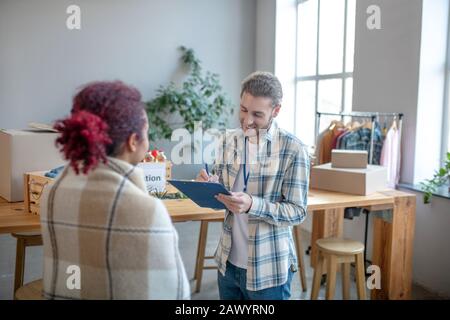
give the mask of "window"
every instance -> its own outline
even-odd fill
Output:
[[[448,108],[448,89],[450,76],[449,59],[450,32],[449,17],[449,1],[423,1],[422,5],[421,29],[416,41],[420,41],[420,56],[417,111],[416,118],[415,131],[408,131],[413,135],[415,146],[410,152],[414,152],[414,168],[413,177],[409,176],[405,182],[411,182],[417,184],[433,177],[434,173],[442,164],[445,153],[448,149],[448,125],[449,121]],[[408,141],[408,137],[404,135],[403,141]],[[407,164],[410,160],[403,156]],[[412,156],[408,153],[407,158]]]
[[[450,100],[449,102],[450,94],[449,82],[450,80],[450,60],[447,56],[447,60],[445,72],[445,79],[446,85],[444,95],[444,106],[443,110],[442,131],[442,142],[440,158],[440,165],[443,165],[447,156],[447,152],[450,152]],[[450,38],[450,31],[449,36]]]
[[[315,121],[316,111],[331,112],[352,111],[353,67],[356,0],[298,0],[297,5],[297,43],[296,70],[295,132],[307,145],[313,145],[318,132],[315,132]],[[320,131],[329,124],[327,117],[322,116]]]
[[[439,163],[439,167],[441,167],[445,164],[447,157],[447,153],[450,152],[450,5],[448,4],[447,27],[447,40],[446,55],[444,81],[444,103],[442,111],[442,137],[440,154]]]
[[[442,143],[440,159],[441,161],[441,166],[445,161],[447,152],[450,152],[450,4],[447,19],[447,41],[445,69],[445,73],[444,80],[445,84],[444,97],[443,117],[442,126]]]

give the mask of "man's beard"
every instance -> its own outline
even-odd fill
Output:
[[[245,136],[253,143],[259,142],[259,140],[260,136],[264,136],[269,130],[272,124],[274,118],[275,117],[271,116],[266,126],[262,128],[248,128],[245,130],[242,128]],[[240,127],[244,127],[242,125],[242,123]]]

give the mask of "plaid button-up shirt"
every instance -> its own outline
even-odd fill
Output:
[[[274,120],[269,130],[261,137],[256,159],[249,159],[247,162],[250,169],[247,190],[254,200],[248,214],[248,250],[247,273],[247,290],[255,291],[278,286],[283,284],[287,281],[289,269],[297,270],[297,262],[291,226],[299,224],[305,219],[307,212],[307,201],[310,161],[306,146],[294,136],[279,128]],[[244,139],[241,129],[225,135],[219,144],[216,155],[216,163],[214,168],[219,176],[220,181],[227,189],[231,190],[243,159]],[[233,213],[226,211],[222,234],[215,254],[215,258],[220,272],[225,276],[226,264],[231,249]]]

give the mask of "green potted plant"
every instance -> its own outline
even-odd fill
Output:
[[[155,189],[154,190],[150,190],[150,194],[155,197],[162,200],[175,199],[187,199],[189,198],[182,193],[180,192],[173,193],[169,193],[165,190],[163,191],[159,191]]]
[[[450,152],[447,152],[446,159],[443,166],[438,170],[435,173],[432,179],[428,179],[420,183],[421,187],[424,192],[423,199],[424,203],[430,203],[432,195],[440,186],[448,185],[448,191],[450,195]]]
[[[195,122],[201,121],[203,129],[206,130],[213,127],[222,128],[226,125],[227,117],[233,113],[233,107],[227,97],[222,91],[218,75],[208,71],[204,73],[201,66],[201,62],[195,55],[193,50],[183,46],[179,48],[182,52],[181,61],[188,68],[189,72],[187,78],[179,88],[172,82],[166,87],[161,86],[157,91],[156,97],[146,103],[148,116],[151,123],[149,131],[149,137],[152,142],[158,139],[170,139],[173,129],[180,126],[185,128],[191,132],[194,130]],[[181,118],[181,125],[170,120],[175,118]]]

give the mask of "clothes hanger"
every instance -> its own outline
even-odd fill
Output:
[[[332,130],[336,128],[334,127],[340,128],[344,127],[344,125],[341,121],[337,120],[332,120],[328,129],[331,131]]]
[[[330,123],[330,127],[329,125],[328,130],[330,130],[330,131],[334,129],[336,126],[335,120],[334,120]]]
[[[352,121],[351,128],[350,130],[353,131],[355,131],[362,127],[365,123],[364,121],[362,122],[356,121]]]
[[[362,128],[372,129],[372,123],[371,121],[367,121],[363,124]]]
[[[384,120],[383,124],[382,133],[383,136],[386,136],[388,130],[387,127],[387,116],[384,116]]]
[[[352,121],[348,121],[350,122],[347,122],[347,124],[345,124],[344,128],[347,130],[351,130],[353,126],[353,122]]]
[[[397,130],[397,116],[395,115],[390,129]]]

